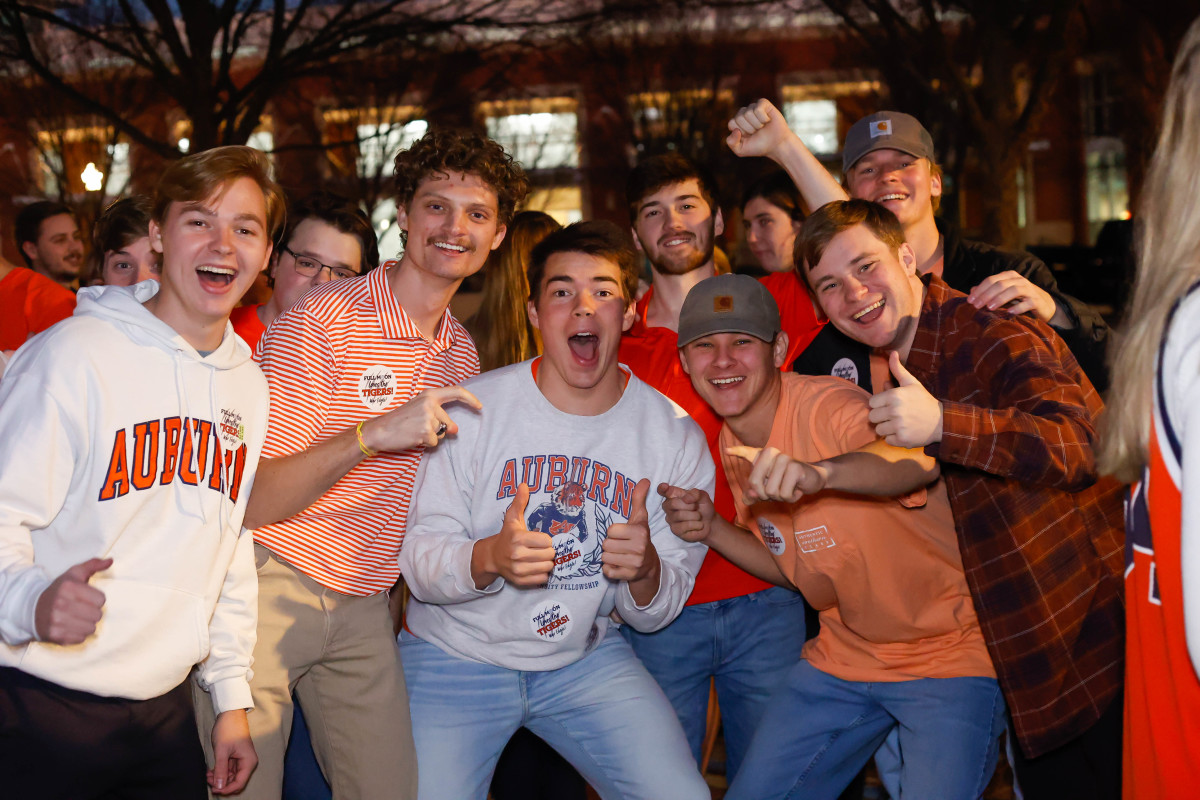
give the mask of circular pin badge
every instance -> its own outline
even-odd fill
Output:
[[[543,603],[535,608],[530,618],[531,629],[538,638],[547,641],[557,641],[565,638],[575,623],[568,609],[561,601],[554,600]]]
[[[777,556],[783,554],[785,550],[785,543],[784,539],[777,528],[768,520],[764,517],[758,517],[757,522],[761,536],[768,549],[772,554]]]
[[[236,409],[221,408],[219,412],[218,420],[216,422],[218,433],[223,446],[227,450],[235,450],[243,444],[245,437],[245,429],[242,416]]]
[[[843,378],[854,383],[858,383],[859,374],[857,366],[853,360],[849,358],[843,357],[836,362],[832,368],[830,374],[835,377]]]
[[[571,534],[562,534],[551,539],[555,550],[554,568],[553,573],[555,578],[564,579],[575,573],[582,559],[582,549],[579,540]]]
[[[388,405],[395,395],[397,382],[394,371],[389,367],[381,365],[375,365],[364,371],[358,381],[359,400],[371,411],[380,411]]]

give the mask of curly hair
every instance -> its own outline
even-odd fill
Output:
[[[397,205],[407,208],[422,181],[436,174],[445,175],[452,171],[476,175],[497,193],[499,224],[506,225],[512,220],[517,207],[524,199],[529,189],[529,182],[522,168],[498,143],[475,132],[449,129],[432,129],[406,149],[399,152],[395,159],[394,186]]]

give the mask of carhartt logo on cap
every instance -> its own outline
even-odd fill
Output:
[[[729,295],[716,295],[713,299],[713,309],[714,313],[732,312],[734,308],[733,296]]]
[[[892,135],[892,123],[890,119],[880,120],[873,123],[870,128],[870,134],[871,138],[875,138],[879,136],[888,135]]]

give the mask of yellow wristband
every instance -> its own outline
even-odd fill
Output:
[[[359,422],[356,427],[356,434],[359,448],[364,455],[369,458],[377,455],[377,452],[372,450],[365,444],[362,433],[362,430],[365,420]]]

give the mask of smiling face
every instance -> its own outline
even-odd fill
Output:
[[[680,349],[682,364],[698,394],[737,432],[740,424],[751,417],[767,421],[766,434],[774,415],[782,365],[787,353],[787,336],[781,332],[773,344],[745,333],[714,333],[692,341]]]
[[[899,351],[902,359],[906,358],[914,336],[923,297],[923,287],[916,275],[916,260],[910,245],[902,244],[895,253],[863,224],[857,224],[833,236],[826,247],[818,264],[809,271],[807,279],[821,308],[836,327],[851,338],[878,349]]]
[[[621,267],[609,259],[580,252],[555,252],[547,258],[539,291],[528,305],[530,322],[540,331],[543,343],[543,356],[538,374],[538,385],[545,396],[559,409],[575,414],[592,415],[602,413],[619,399],[623,383],[617,360],[621,334],[632,325],[636,308],[623,297]]]
[[[791,270],[794,264],[793,255],[796,236],[800,228],[800,223],[792,220],[786,211],[762,197],[755,197],[747,202],[743,210],[743,222],[748,246],[764,270],[771,272],[783,272]]]
[[[398,221],[401,228],[409,232],[402,262],[428,275],[455,284],[481,269],[490,251],[496,249],[503,240],[506,228],[499,222],[497,193],[477,175],[452,171],[444,174],[434,173],[419,184],[408,207],[399,208]]]
[[[31,268],[60,283],[68,283],[76,279],[82,266],[84,251],[77,222],[74,217],[68,214],[56,214],[41,221],[36,242],[24,242],[22,248],[31,261]]]
[[[101,270],[101,283],[110,286],[130,286],[146,280],[159,280],[161,273],[158,255],[152,248],[149,236],[143,236],[117,250],[110,250],[105,252]]]
[[[929,161],[895,149],[880,149],[869,153],[857,161],[846,174],[846,186],[850,197],[876,202],[891,210],[906,229],[933,216],[932,197],[941,195],[942,187],[941,178],[932,174]]]
[[[152,247],[162,255],[162,285],[158,294],[145,304],[149,310],[173,328],[199,351],[213,350],[220,344],[225,322],[230,312],[266,265],[271,252],[264,193],[253,179],[242,177],[224,185],[201,203],[171,202],[162,221],[151,220],[149,230]]]
[[[346,233],[320,219],[309,218],[297,223],[286,245],[278,250],[272,260],[273,293],[271,305],[278,308],[277,315],[290,308],[312,288],[328,281],[358,275],[361,269],[362,249],[360,241],[354,234]],[[319,267],[313,275],[305,275],[297,268],[297,258],[335,268],[337,275]]]
[[[697,180],[693,178],[666,186],[642,199],[638,206],[634,225],[635,241],[650,261],[656,271],[670,275],[683,275],[712,262],[715,236],[723,233],[723,218],[719,210],[714,211],[704,199]]]

